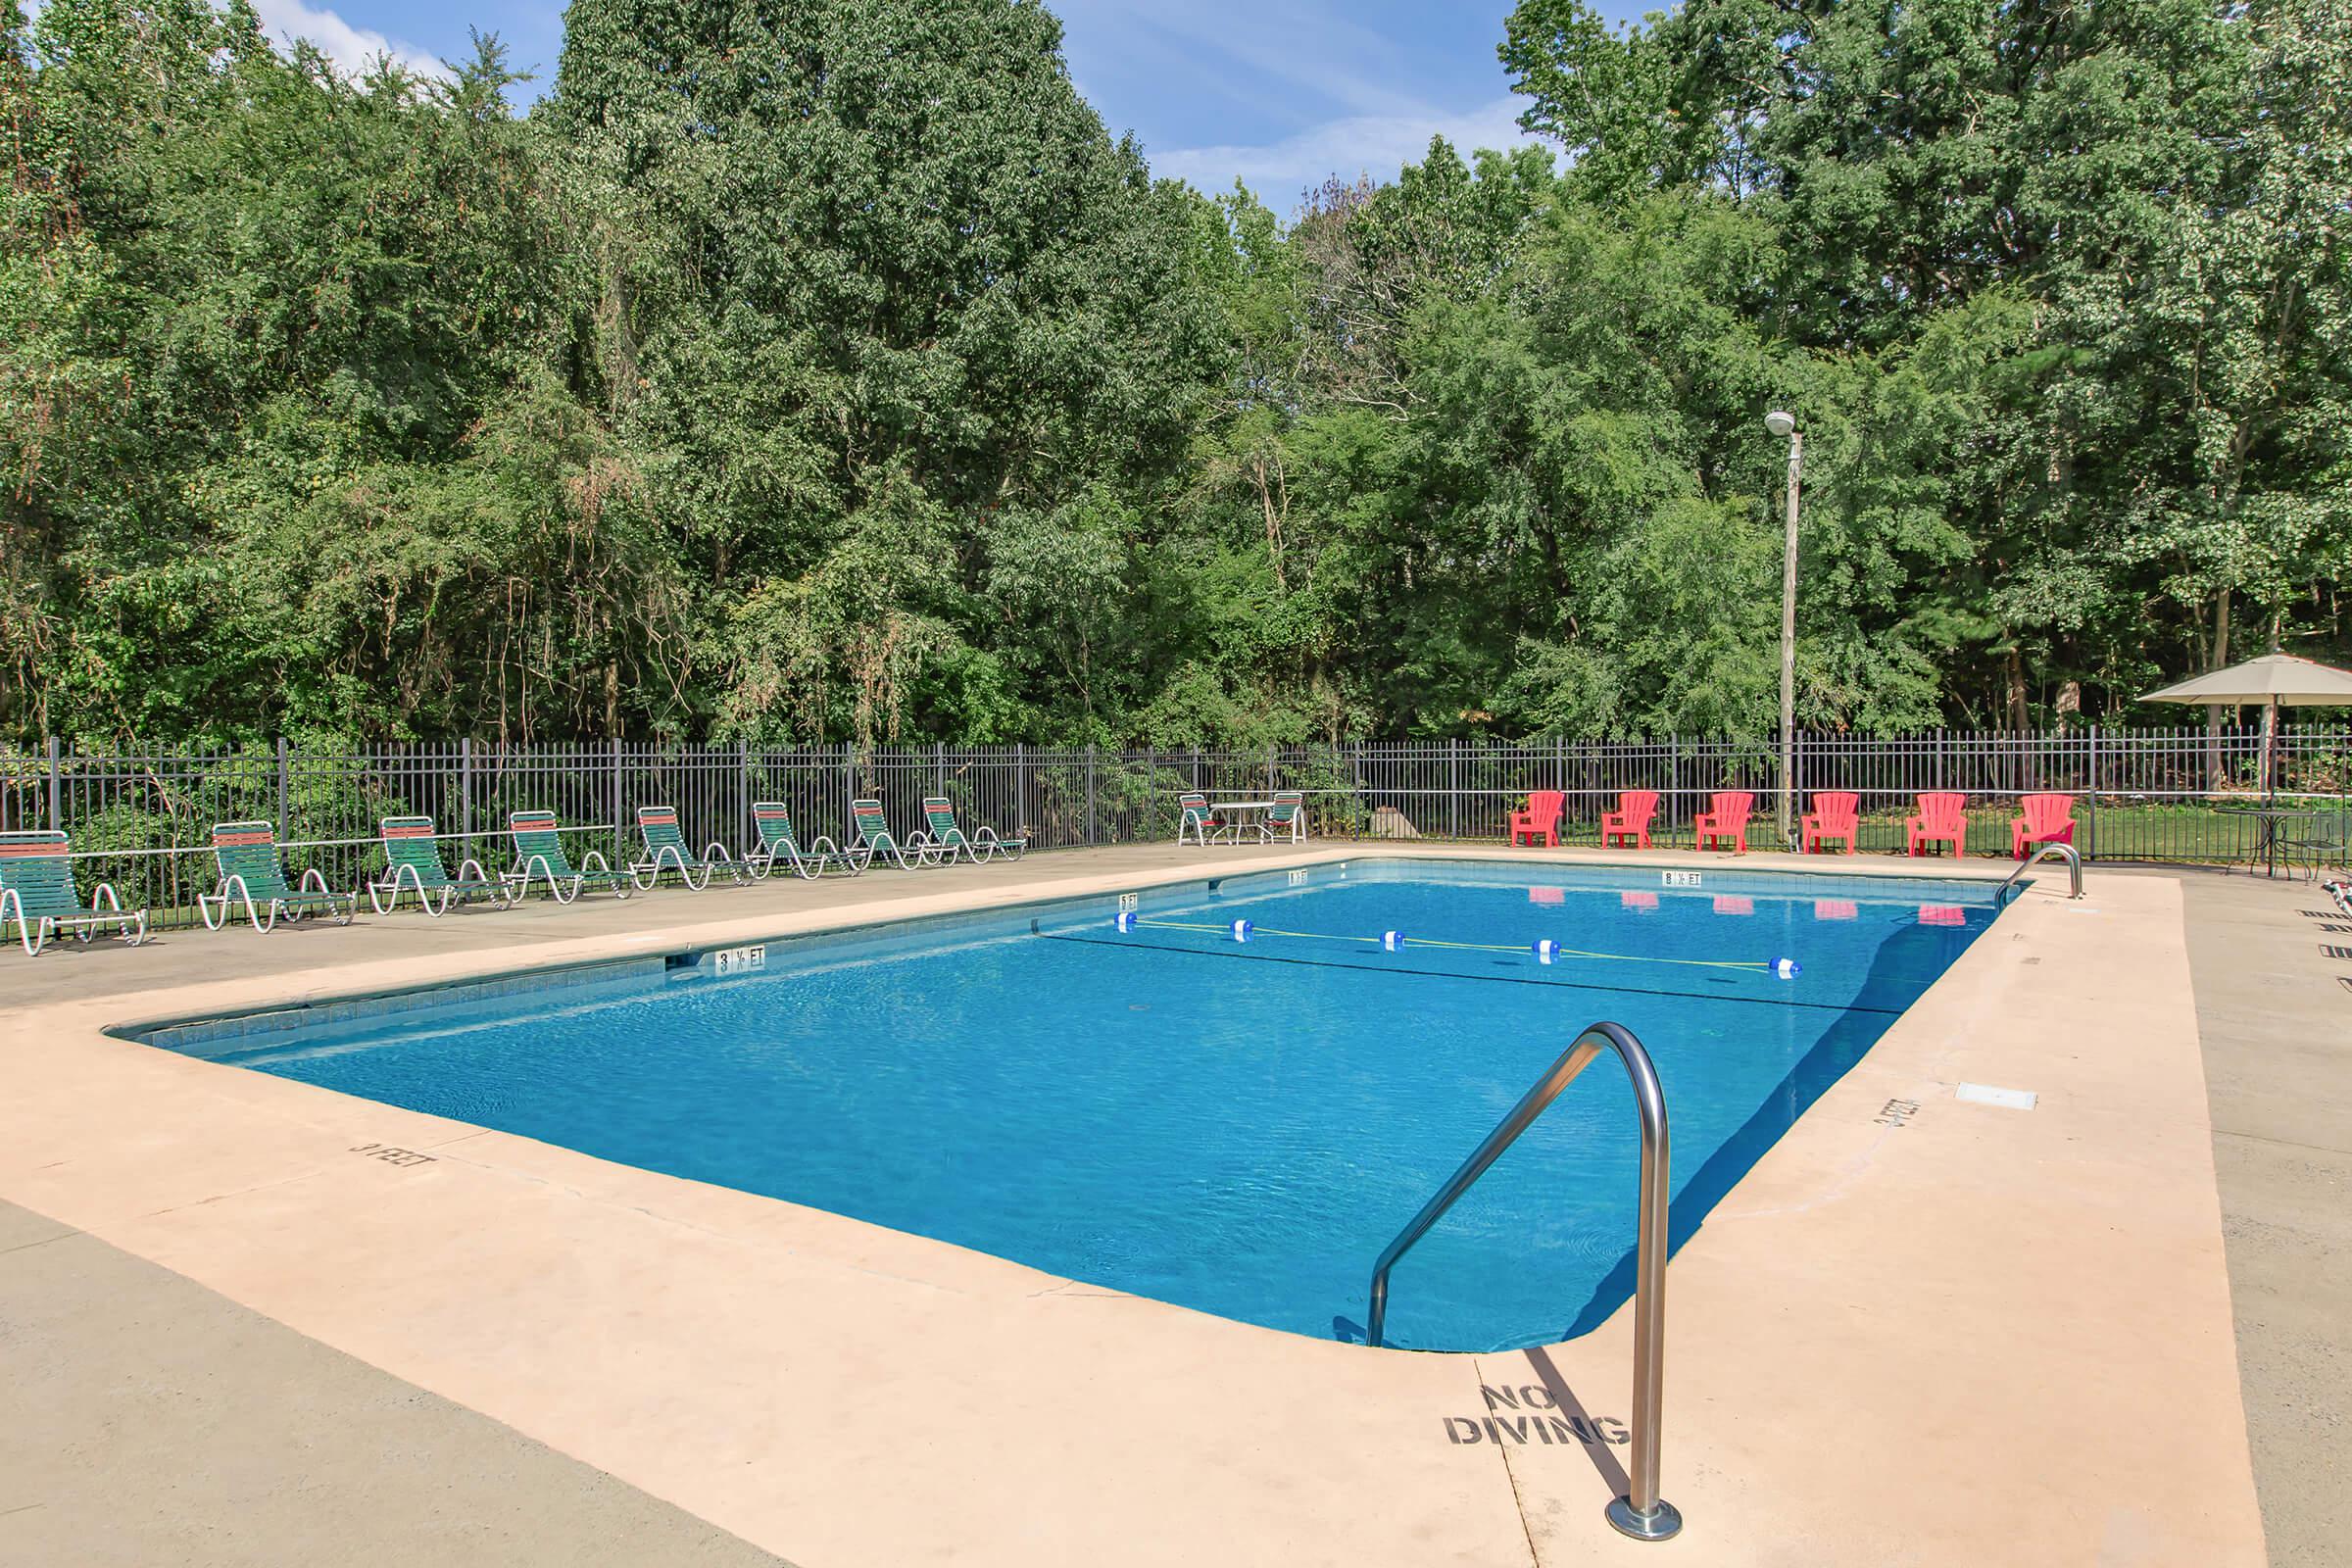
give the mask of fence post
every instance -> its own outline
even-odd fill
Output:
[[[1028,793],[1024,743],[1015,741],[1013,749],[1014,833],[1020,836],[1028,836],[1030,831],[1026,811]]]
[[[473,755],[470,737],[463,737],[461,741],[461,795],[458,826],[461,839],[462,856],[470,855],[471,829],[470,825],[473,789]]]
[[[1087,842],[1089,847],[1096,847],[1098,842],[1097,827],[1096,746],[1090,742],[1087,751]]]
[[[623,864],[624,845],[622,744],[616,735],[610,741],[612,821],[614,835],[614,865]]]
[[[1363,766],[1364,743],[1359,739],[1351,744],[1351,795],[1355,810],[1355,825],[1353,836],[1360,840],[1370,835],[1373,815],[1376,808],[1370,798],[1370,793],[1366,785]]]
[[[2098,724],[2088,726],[2087,745],[2087,843],[2082,858],[2091,859],[2096,858],[2098,843]]]
[[[52,831],[64,831],[62,816],[62,782],[59,739],[52,734],[46,740],[47,779],[47,810],[48,828]]]
[[[277,830],[280,836],[287,838],[298,837],[292,830],[290,818],[290,762],[288,743],[281,734],[275,741],[277,813]]]
[[[1786,852],[1799,842],[1798,838],[1804,792],[1803,787],[1805,755],[1804,732],[1792,729],[1790,735],[1790,756],[1788,815],[1782,823],[1784,838],[1781,848]]]
[[[758,839],[753,819],[751,797],[753,793],[752,768],[748,739],[739,741],[739,802],[738,843],[747,846],[754,844]]]
[[[1448,838],[1454,840],[1460,839],[1459,822],[1459,760],[1460,742],[1458,737],[1452,737],[1448,744]]]

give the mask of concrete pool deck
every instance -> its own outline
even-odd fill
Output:
[[[1570,1345],[1499,1356],[1412,1355],[1298,1339],[1068,1281],[935,1242],[105,1037],[104,1027],[891,917],[1341,858],[1500,854],[1444,846],[1316,844],[1241,852],[1142,847],[845,884],[802,884],[263,935],[171,934],[151,950],[68,952],[8,965],[0,984],[0,1198],[153,1265],[758,1547],[802,1563],[2261,1563],[2264,1551],[2239,1392],[2212,1140],[2178,881],[2093,874],[2082,905],[2049,873],[1762,1159],[1674,1258],[1668,1296],[1664,1491],[1690,1522],[1678,1543],[1645,1547],[1607,1531],[1631,1371],[1628,1312]],[[1953,875],[1952,865],[1752,856],[1741,869]],[[2032,1111],[1957,1100],[1962,1082],[2035,1092]],[[1722,866],[1723,858],[1651,853],[1642,866]],[[1629,858],[1565,851],[1533,858],[1592,866]],[[0,1494],[0,1561],[9,1560],[13,1499]]]
[[[2244,1399],[2272,1563],[2278,1568],[2332,1568],[2352,1556],[2352,918],[2340,918],[2318,890],[2255,877],[2191,871],[2180,878],[2190,904],[2189,950],[2209,1084],[2219,1186],[2230,1273]]]

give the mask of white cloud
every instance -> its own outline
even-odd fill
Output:
[[[1205,146],[1157,153],[1151,160],[1155,174],[1184,178],[1210,194],[1226,191],[1238,177],[1280,213],[1292,210],[1303,193],[1335,174],[1347,180],[1365,172],[1377,179],[1394,179],[1402,165],[1420,162],[1433,135],[1444,135],[1466,160],[1478,148],[1512,149],[1529,139],[1515,122],[1523,104],[1507,94],[1468,112],[1351,116],[1328,122],[1268,144]]]
[[[255,0],[255,7],[266,31],[287,46],[297,39],[309,40],[341,70],[356,76],[371,67],[378,58],[387,54],[413,74],[435,79],[447,78],[447,69],[432,55],[372,30],[352,25],[331,9],[310,6],[302,0]]]

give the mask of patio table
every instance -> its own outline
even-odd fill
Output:
[[[1261,835],[1264,814],[1273,808],[1275,801],[1268,799],[1243,799],[1211,800],[1210,805],[1212,812],[1227,816],[1228,820],[1218,830],[1216,836],[1239,844],[1246,814],[1255,812]]]
[[[2261,806],[2225,806],[2216,808],[2222,814],[2255,818],[2258,836],[2250,859],[2265,866],[2266,876],[2275,877],[2279,848],[2283,842],[2290,851],[2302,841],[2286,836],[2282,830],[2289,824],[2304,821],[2316,822],[2338,815],[2336,810],[2304,807]]]

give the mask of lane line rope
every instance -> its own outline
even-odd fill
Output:
[[[1627,955],[1575,949],[1554,945],[1550,950],[1552,956],[1601,961],[1640,962],[1721,969],[1763,974],[1772,972],[1776,964],[1770,960],[1704,960],[1645,955]],[[1397,934],[1396,948],[1418,947],[1457,951],[1525,954],[1531,950],[1524,944],[1465,943]],[[1295,931],[1250,924],[1250,935],[1257,935],[1388,946],[1386,937]],[[1228,925],[1135,918],[1129,920],[1129,926],[1227,935],[1232,928]]]
[[[1808,1001],[1733,991],[1703,993],[1647,987],[1539,978],[1531,973],[1499,974],[1411,968],[1252,952],[1241,947],[1207,948],[1184,947],[1038,929],[1032,933],[1043,940],[1103,947],[1130,954],[1146,954],[1349,970],[1378,975],[1417,977],[1484,984],[1505,984],[1606,993],[1632,994],[1840,1013],[1864,1013],[1895,1017],[1904,1012],[1902,1007]]]

